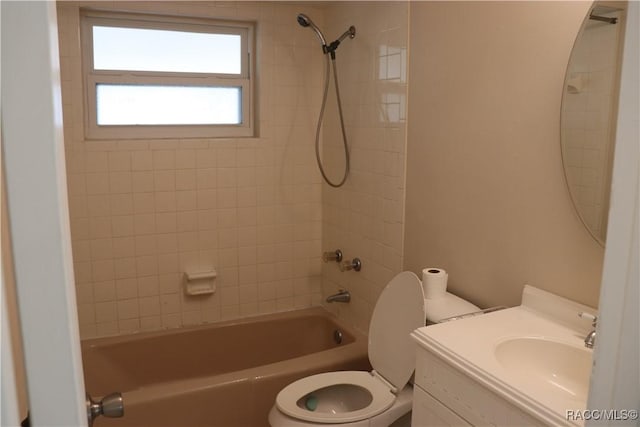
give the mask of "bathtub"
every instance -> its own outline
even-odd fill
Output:
[[[93,426],[127,427],[132,426],[216,426],[224,427],[245,426],[257,427],[268,426],[267,416],[279,390],[296,379],[316,373],[335,370],[369,370],[366,337],[340,323],[333,315],[320,307],[304,310],[268,315],[189,328],[125,336],[86,340],[82,341],[82,355],[86,390],[95,398],[116,391],[122,392],[125,405],[125,416],[118,419],[98,418]],[[336,329],[342,333],[342,340],[339,345],[333,336]]]

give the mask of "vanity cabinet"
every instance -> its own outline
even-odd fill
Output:
[[[488,425],[503,426],[525,425],[530,426],[545,426],[543,422],[529,415],[514,405],[455,368],[424,348],[419,347],[417,351],[412,418],[412,426],[416,427],[437,426],[484,426]]]
[[[418,427],[423,426],[458,426],[465,427],[471,425],[450,409],[431,396],[430,394],[418,386],[414,386],[412,417],[412,426]]]

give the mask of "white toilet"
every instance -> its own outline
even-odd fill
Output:
[[[408,382],[415,369],[415,349],[409,335],[414,330],[425,325],[425,306],[423,288],[417,276],[411,272],[402,272],[393,278],[383,290],[374,309],[369,330],[368,352],[373,371],[344,371],[324,373],[303,378],[288,385],[278,395],[269,415],[269,422],[272,427],[300,427],[321,424],[339,424],[352,427],[377,426],[389,426],[398,420],[410,424],[409,414],[412,406],[412,387]]]

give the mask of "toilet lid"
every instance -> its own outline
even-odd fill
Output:
[[[369,341],[368,345],[369,359],[374,370],[400,391],[406,385],[415,368],[415,348],[409,334],[414,330],[425,325],[425,316],[424,295],[420,280],[414,273],[406,271],[395,276],[386,286],[379,297],[373,312],[369,330]]]

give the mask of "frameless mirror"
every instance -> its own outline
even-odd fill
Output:
[[[595,2],[575,41],[567,69],[563,93],[561,119],[561,148],[565,175],[571,197],[581,219],[591,234],[600,244],[604,245],[608,216],[612,166],[617,114],[621,57],[624,28],[625,2]]]

